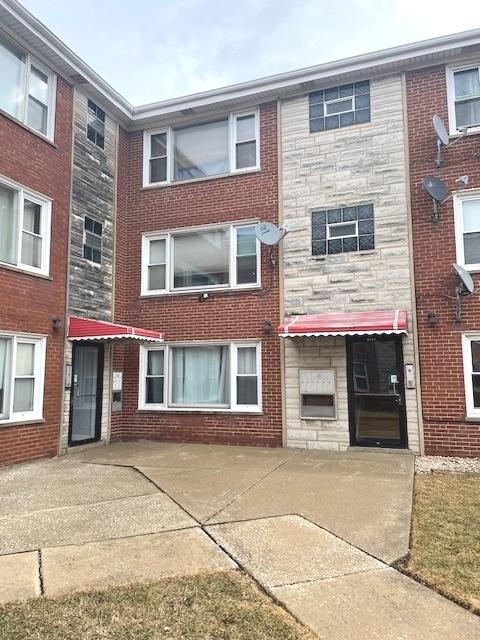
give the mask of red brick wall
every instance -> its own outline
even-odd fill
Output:
[[[444,295],[454,296],[455,280],[451,267],[456,260],[453,205],[451,201],[441,206],[439,224],[432,223],[432,201],[422,190],[422,179],[429,174],[436,175],[446,182],[449,189],[456,189],[455,179],[467,173],[471,179],[468,188],[480,188],[480,158],[476,157],[480,150],[480,135],[468,136],[443,153],[443,166],[437,170],[435,166],[436,150],[436,138],[432,125],[432,116],[436,113],[448,124],[445,66],[437,66],[407,73],[407,90],[414,253],[421,369],[422,395],[426,454],[437,455],[480,456],[480,425],[466,422],[466,413],[461,338],[463,332],[475,330],[480,331],[480,299],[477,294],[464,300],[461,324],[454,325],[455,301]],[[435,312],[439,322],[433,327],[426,320],[429,311]],[[480,275],[474,275],[475,286],[480,288]]]
[[[263,333],[262,322],[270,319],[275,327],[279,320],[278,271],[274,271],[272,280],[267,250],[262,251],[262,284],[265,291],[210,293],[208,300],[200,304],[197,294],[140,299],[141,251],[141,233],[168,229],[256,218],[278,223],[278,207],[276,103],[263,104],[260,111],[261,139],[261,172],[142,190],[143,133],[135,132],[122,136],[119,172],[115,320],[147,328],[163,330],[168,341],[181,341],[249,338],[262,339],[263,415],[212,413],[138,412],[138,346],[116,349],[116,366],[124,366],[123,412],[112,419],[112,439],[130,439],[147,438],[164,440],[281,446],[281,392],[279,340],[272,331],[270,336]]]
[[[47,341],[43,423],[14,426],[0,426],[0,465],[26,461],[56,455],[58,446],[64,346],[64,328],[53,332],[51,319],[53,315],[64,318],[65,309],[70,183],[71,136],[73,95],[71,87],[58,77],[55,125],[55,145],[50,144],[3,115],[0,115],[0,174],[53,199],[50,263],[50,279],[45,279],[17,272],[0,267],[0,330],[19,332],[28,332],[47,335]]]

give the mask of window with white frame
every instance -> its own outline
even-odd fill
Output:
[[[470,271],[480,271],[480,191],[469,194],[465,193],[456,195],[454,199],[455,226],[456,240],[457,262]]]
[[[99,222],[88,216],[85,216],[84,221],[84,235],[83,254],[86,259],[101,265],[102,257],[102,245],[103,225]]]
[[[10,335],[0,333],[0,425],[15,421],[38,419],[42,418],[43,402],[43,385],[45,362],[45,338],[33,337],[21,335]]]
[[[309,109],[310,133],[341,128],[347,126],[370,122],[370,80],[366,80],[320,90],[309,94]]]
[[[51,202],[44,198],[5,179],[0,178],[0,264],[6,264],[39,274],[48,275],[49,265],[50,216]]]
[[[480,66],[476,65],[472,65],[460,68],[448,68],[448,86],[450,130],[452,134],[463,128],[473,128],[480,127]]]
[[[480,417],[480,334],[463,334],[462,340],[464,367],[464,375],[467,417]]]
[[[144,136],[144,185],[164,184],[251,170],[259,168],[259,117],[257,111],[247,113],[233,114],[211,121],[184,126],[170,127],[154,131],[145,131]]]
[[[252,287],[260,284],[260,244],[256,237],[254,223],[245,225],[226,225],[221,227],[174,231],[164,234],[144,236],[142,255],[142,294],[159,294],[172,292],[215,288],[219,289]]]
[[[312,212],[312,256],[319,256],[357,251],[373,250],[375,246],[374,237],[374,208],[372,204],[353,206],[317,211]]]
[[[19,47],[2,36],[0,40],[0,109],[11,115],[36,131],[48,137],[53,139],[53,116],[54,106],[55,76],[47,69]]]
[[[261,356],[259,343],[228,343],[224,344],[200,344],[149,346],[140,347],[140,388],[139,406],[143,409],[213,409],[247,411],[259,411],[261,407]]]

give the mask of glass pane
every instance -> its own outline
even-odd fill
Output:
[[[480,232],[480,198],[476,199],[462,201],[463,225],[463,229],[465,233],[474,232]]]
[[[34,406],[34,379],[16,379],[14,385],[14,391],[13,412],[18,413],[16,412],[32,411]]]
[[[42,72],[38,69],[32,66],[31,69],[29,87],[29,95],[33,97],[38,101],[46,105],[48,104],[48,76]]]
[[[72,441],[79,442],[84,440],[93,439],[95,436],[97,424],[97,403],[101,399],[97,399],[98,387],[98,368],[100,348],[96,346],[76,346],[74,354],[74,369],[73,373],[75,382],[74,387],[71,437]]]
[[[162,290],[166,288],[166,269],[165,265],[156,265],[148,267],[148,290]]]
[[[219,121],[175,130],[174,135],[174,180],[183,180],[229,172],[228,135],[228,119]]]
[[[256,347],[239,347],[237,350],[237,373],[240,374],[252,374],[252,375],[257,373],[257,351]]]
[[[239,169],[253,167],[256,165],[256,140],[255,141],[242,143],[236,145],[236,168]]]
[[[48,133],[47,132],[47,107],[33,98],[29,96],[28,109],[28,125],[34,129],[44,134]]]
[[[165,182],[167,178],[167,161],[166,157],[161,158],[150,160],[150,183]]]
[[[480,264],[480,233],[472,233],[464,235],[464,257],[466,265]]]
[[[239,143],[248,141],[255,140],[256,136],[255,127],[255,115],[250,115],[248,116],[242,116],[237,118],[237,134],[236,141]]]
[[[237,284],[251,284],[257,282],[257,258],[255,254],[250,256],[241,256],[237,258]]]
[[[23,119],[25,64],[25,55],[5,42],[0,41],[0,108],[17,118]]]
[[[316,417],[320,418],[325,417],[335,417],[334,395],[302,395],[302,417]]]
[[[221,285],[229,283],[229,232],[226,228],[219,230],[174,236],[174,288]]]
[[[162,240],[154,240],[150,241],[150,256],[149,260],[150,264],[165,264],[166,254],[165,256],[166,242],[163,238]]]
[[[455,97],[457,98],[480,95],[480,80],[478,67],[473,69],[460,71],[454,73]]]
[[[4,338],[0,338],[0,416],[2,416],[6,410],[6,382],[7,352],[9,341]]]
[[[353,110],[353,102],[351,98],[333,103],[326,103],[326,109],[327,115],[331,115],[339,113]]]
[[[163,404],[164,400],[164,377],[146,378],[146,404]]]
[[[164,375],[164,350],[153,350],[148,352],[147,369],[147,375]]]
[[[41,266],[42,241],[40,237],[31,234],[27,232],[23,232],[22,235],[21,262],[22,264],[38,268],[42,267]]]
[[[6,262],[11,264],[15,264],[17,259],[16,253],[17,239],[17,225],[18,221],[17,200],[17,196],[16,192],[0,185],[0,261]]]
[[[473,393],[474,407],[476,408],[480,408],[480,376],[476,375],[473,375],[472,378]]]
[[[214,404],[228,405],[229,392],[228,388],[229,368],[229,348],[225,346],[201,346],[196,347],[172,347],[172,403],[191,405]]]
[[[167,155],[166,143],[167,139],[167,133],[160,133],[151,136],[151,158],[162,157]]]
[[[34,375],[34,359],[35,345],[30,343],[18,343],[16,353],[16,363],[15,376]]]
[[[40,234],[41,228],[41,205],[32,202],[28,200],[24,200],[24,205],[23,228],[25,231],[29,231],[38,235]]]
[[[355,223],[350,224],[341,224],[337,226],[329,226],[329,238],[337,238],[356,235],[356,230],[357,228]]]
[[[480,372],[480,342],[478,341],[472,341],[471,343],[472,359],[472,371],[475,372]]]
[[[237,245],[236,252],[238,256],[256,254],[257,248],[256,234],[255,227],[241,227],[236,229],[236,233]]]
[[[242,405],[257,405],[258,403],[257,376],[241,376],[237,378],[237,404]]]
[[[456,121],[456,127],[480,125],[480,99],[474,99],[461,102],[455,103]]]

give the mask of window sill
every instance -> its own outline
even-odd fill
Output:
[[[300,419],[306,421],[313,421],[322,422],[327,421],[329,422],[336,421],[339,419],[335,416],[336,417],[305,417],[301,416]]]
[[[45,418],[41,418],[24,420],[0,421],[0,428],[20,426],[36,425],[40,425],[46,422]]]
[[[32,128],[18,119],[14,116],[8,113],[1,109],[0,110],[0,114],[25,130],[33,134],[57,150],[58,148],[57,144],[51,139],[45,135]]]
[[[173,182],[147,184],[149,185],[143,184],[142,189],[144,191],[160,188],[178,187],[187,184],[209,181],[213,180],[246,175],[250,175],[261,172],[261,167],[254,167],[254,168],[219,174],[210,176],[206,176]]]
[[[467,130],[467,132],[463,134],[457,130],[451,131],[450,129],[449,136],[449,137],[454,139],[465,138],[472,136],[479,135],[480,133],[480,126],[475,126],[477,127],[472,127],[471,130]]]
[[[470,423],[476,423],[480,424],[480,416],[466,416],[464,420],[465,422]]]
[[[209,297],[218,293],[225,294],[225,293],[238,294],[243,292],[262,291],[262,285],[255,285],[250,287],[233,287],[209,289],[193,289],[177,291],[171,291],[163,293],[142,293],[139,298],[146,298],[144,299],[169,297],[183,295],[197,296],[205,294]]]
[[[335,254],[316,255],[312,255],[311,258],[316,261],[323,261],[327,259],[335,256],[344,255],[350,255],[354,256],[357,255],[366,256],[375,255],[378,253],[376,249],[371,250],[356,251],[348,252],[342,252]]]
[[[53,281],[53,277],[42,273],[39,273],[13,265],[10,265],[6,263],[0,262],[0,269],[3,269],[30,276],[47,280]]]
[[[206,409],[184,408],[168,408],[150,409],[140,408],[136,410],[136,414],[155,414],[164,413],[168,414],[175,413],[212,415],[210,414],[227,415],[234,415],[249,416],[247,415],[259,416],[264,415],[263,411],[246,411],[222,409]]]

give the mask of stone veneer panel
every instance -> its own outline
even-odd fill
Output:
[[[283,202],[283,221],[290,230],[283,243],[284,261],[284,314],[393,309],[408,310],[410,331],[412,327],[412,286],[409,262],[409,242],[406,173],[406,158],[401,76],[391,76],[371,81],[371,122],[336,130],[310,134],[308,95],[283,101],[281,111]],[[348,417],[346,385],[346,354],[344,338],[285,339],[286,401],[287,445],[314,448],[345,449],[349,444]],[[313,257],[311,251],[311,212],[315,210],[367,203],[374,203],[375,250],[318,257]],[[304,367],[335,368],[337,376],[337,420],[300,420],[298,369]],[[409,449],[419,452],[417,403],[415,390],[406,390],[406,399]],[[414,342],[411,332],[403,341],[404,362],[414,362]]]

